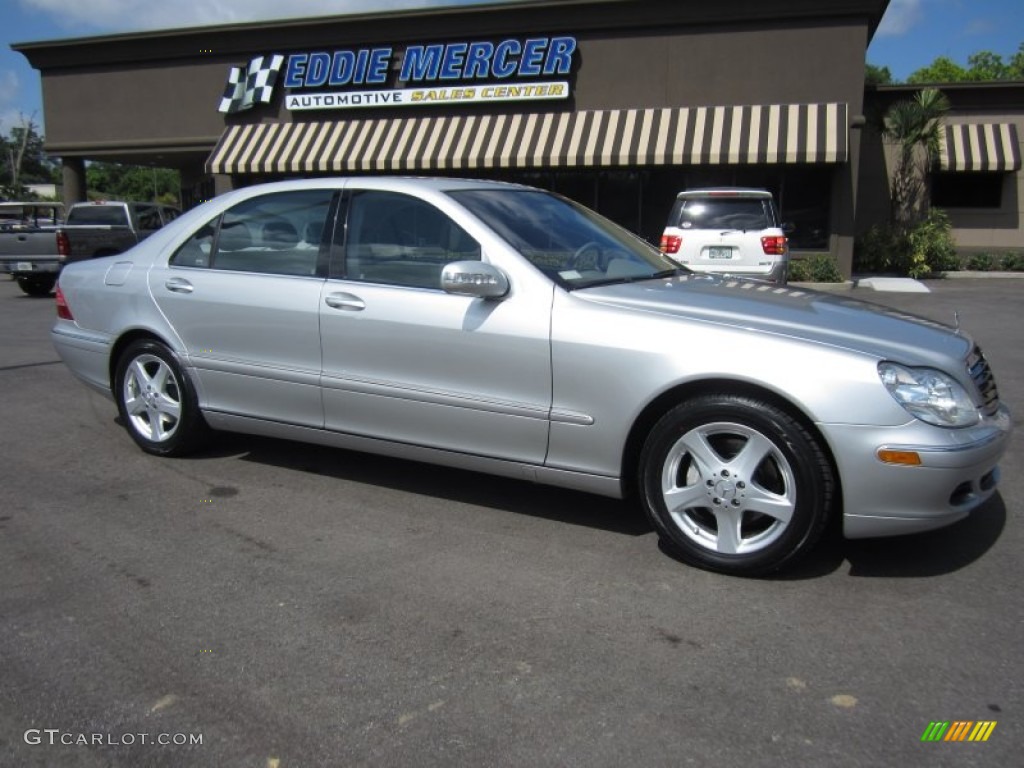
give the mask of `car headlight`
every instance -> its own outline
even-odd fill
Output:
[[[948,427],[965,427],[975,425],[980,419],[977,408],[964,388],[952,377],[935,369],[906,367],[894,363],[884,362],[879,364],[878,371],[883,384],[900,405],[916,418],[933,425]]]

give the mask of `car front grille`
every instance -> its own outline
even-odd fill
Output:
[[[981,410],[986,415],[990,416],[996,413],[999,407],[999,397],[996,382],[989,365],[979,347],[975,346],[967,361],[969,374],[982,398]]]

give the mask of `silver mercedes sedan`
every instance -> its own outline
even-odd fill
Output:
[[[221,196],[189,212],[125,254],[69,265],[60,275],[52,340],[66,365],[82,381],[113,399],[129,434],[146,453],[173,457],[205,446],[212,429],[259,434],[442,464],[639,501],[664,542],[688,563],[723,572],[753,576],[781,568],[811,549],[834,518],[850,538],[926,531],[962,519],[993,494],[1012,425],[982,351],[958,330],[835,296],[748,280],[690,273],[638,238],[574,202],[542,190],[494,182],[373,177],[292,181],[248,187]]]

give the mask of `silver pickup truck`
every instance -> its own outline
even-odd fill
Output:
[[[16,279],[22,290],[31,295],[48,295],[52,289],[62,264],[59,252],[56,233],[64,218],[64,205],[56,202],[0,202],[0,274],[10,274]]]

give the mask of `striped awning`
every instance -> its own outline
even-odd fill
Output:
[[[1021,170],[1021,152],[1015,123],[979,123],[972,124],[944,125],[941,139],[938,160],[939,168],[944,171],[973,171],[1008,172]]]
[[[228,126],[207,162],[207,171],[216,174],[275,174],[442,171],[487,168],[555,168],[669,165],[842,163],[848,159],[848,120],[846,103],[604,110],[567,113],[406,117]]]

